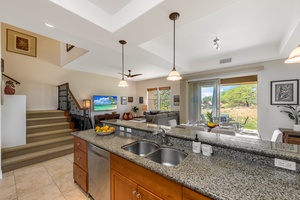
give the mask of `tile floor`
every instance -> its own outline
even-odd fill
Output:
[[[0,200],[89,200],[88,196],[80,189],[78,185],[74,183],[73,178],[73,153],[68,155],[64,156],[18,169],[9,172],[3,173],[3,177],[0,181]]]

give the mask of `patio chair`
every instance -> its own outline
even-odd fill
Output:
[[[242,130],[247,122],[249,117],[247,116],[243,124],[242,122],[240,125],[240,129]]]

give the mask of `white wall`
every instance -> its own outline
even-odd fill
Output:
[[[125,111],[130,110],[134,106],[137,101],[136,94],[136,83],[128,80],[129,87],[123,88],[118,87],[119,79],[88,73],[66,69],[60,67],[60,53],[61,43],[46,37],[22,30],[12,26],[2,23],[2,56],[5,61],[5,74],[13,78],[21,83],[20,85],[16,85],[16,95],[26,95],[26,110],[39,110],[56,109],[58,108],[57,101],[57,86],[68,82],[71,90],[79,104],[81,104],[83,99],[92,99],[93,95],[114,95],[118,96],[118,109],[116,112],[121,114]],[[37,37],[37,57],[31,57],[6,51],[5,45],[6,43],[6,27],[14,30]],[[120,96],[133,96],[134,102],[126,105],[120,105]],[[96,112],[91,114],[99,114],[108,113],[107,111],[105,112]]]
[[[274,60],[276,61],[264,62],[264,70],[260,71],[258,75],[258,120],[259,132],[261,133],[262,139],[266,140],[270,140],[272,136],[274,130],[280,127],[285,128],[293,128],[293,121],[289,119],[287,115],[280,112],[281,108],[279,108],[275,105],[270,105],[270,94],[271,96],[270,89],[271,89],[270,82],[279,80],[300,79],[300,64],[285,64],[283,60]]]
[[[172,98],[171,102],[172,102],[171,106],[171,110],[174,111],[178,111],[180,110],[180,106],[174,106],[173,101],[174,94],[175,95],[180,95],[180,81],[168,81],[165,76],[164,78],[160,78],[136,82],[136,91],[137,97],[143,97],[145,103],[137,105],[139,106],[139,114],[142,114],[141,106],[144,104],[147,105],[147,88],[155,88],[171,86],[171,97]]]

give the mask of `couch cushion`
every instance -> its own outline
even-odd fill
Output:
[[[170,112],[169,111],[168,116],[176,116],[178,114],[174,112]]]
[[[168,115],[166,114],[157,114],[155,115],[154,116],[152,122],[158,124],[159,119],[166,117],[168,117]]]
[[[145,115],[146,121],[147,122],[152,122],[155,115]]]

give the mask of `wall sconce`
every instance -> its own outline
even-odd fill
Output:
[[[147,105],[142,105],[142,110],[145,111],[147,110]]]

